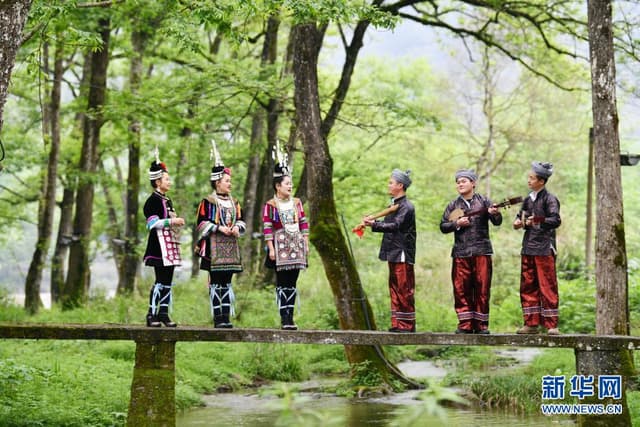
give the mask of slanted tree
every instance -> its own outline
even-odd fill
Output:
[[[364,292],[353,258],[350,254],[345,238],[339,225],[333,190],[333,165],[327,141],[321,130],[322,121],[321,117],[317,70],[318,56],[325,28],[314,23],[302,23],[294,26],[292,33],[294,50],[293,61],[297,126],[304,147],[310,222],[311,229],[310,240],[319,253],[333,293],[342,329],[376,329],[373,313]],[[373,373],[377,372],[385,382],[390,382],[391,378],[401,379],[412,385],[386,358],[380,346],[344,346],[349,364],[354,367],[366,362]]]

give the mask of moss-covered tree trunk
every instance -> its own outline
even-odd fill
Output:
[[[327,141],[321,135],[321,124],[317,74],[317,62],[321,38],[321,33],[313,23],[296,24],[292,32],[294,47],[293,61],[295,89],[294,97],[296,110],[298,131],[304,145],[305,163],[307,174],[308,211],[311,230],[310,239],[320,256],[332,290],[342,329],[376,329],[375,321],[352,257],[339,224],[334,198],[332,179],[333,167]],[[392,376],[402,376],[387,360],[381,348],[377,346],[345,346],[346,355],[352,367],[368,361],[370,371],[378,371],[381,378],[387,380]]]
[[[591,60],[592,86],[592,103],[597,202],[596,255],[597,307],[596,329],[598,334],[612,334],[629,335],[629,325],[627,295],[628,280],[620,164],[620,153],[616,96],[616,75],[613,42],[611,1],[589,1],[589,36]]]
[[[616,101],[616,75],[613,42],[612,5],[610,0],[588,1],[588,19],[592,90],[592,102],[597,201],[596,250],[596,334],[614,335],[629,335],[627,258],[626,251],[620,165],[620,155],[617,108]],[[618,403],[622,403],[624,410],[621,415],[593,416],[579,416],[579,424],[586,426],[600,425],[621,426],[631,425],[630,417],[625,394],[622,389],[622,398]],[[609,363],[623,376],[623,389],[633,370],[631,352],[623,350],[619,352],[612,352]],[[582,372],[578,363],[578,373],[588,375],[594,372]]]

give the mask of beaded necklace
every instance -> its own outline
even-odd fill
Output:
[[[216,210],[215,214],[214,223],[218,224],[222,224],[230,228],[234,223],[235,225],[237,215],[236,208],[230,195],[222,195],[214,193],[212,195],[216,203]],[[222,205],[223,200],[229,202],[229,208]],[[221,216],[224,211],[224,220],[222,220]]]

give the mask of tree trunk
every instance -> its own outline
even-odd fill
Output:
[[[72,241],[70,247],[68,276],[65,285],[65,290],[62,300],[63,308],[68,309],[79,306],[86,300],[90,283],[90,275],[89,256],[93,209],[94,187],[93,181],[97,167],[99,155],[100,129],[103,123],[103,116],[102,109],[105,102],[107,70],[109,59],[110,19],[102,18],[99,22],[102,45],[101,49],[91,54],[91,70],[90,85],[88,97],[88,111],[92,113],[86,117],[84,121],[83,142],[79,167],[81,175],[76,196],[76,210],[74,220]]]
[[[38,208],[37,213],[36,240],[35,249],[29,267],[25,282],[25,299],[24,306],[26,311],[31,314],[37,313],[43,304],[40,295],[40,290],[42,278],[42,271],[46,258],[48,240],[42,235],[46,228],[45,208],[48,178],[46,172],[42,171],[39,175]],[[45,151],[50,139],[50,103],[46,100],[42,104],[42,109],[41,132]],[[49,58],[49,42],[43,42],[41,48],[41,56],[40,72],[44,77],[44,92],[48,92],[48,82],[50,77]]]
[[[244,271],[251,275],[259,270],[258,258],[261,241],[253,238],[254,233],[260,233],[262,221],[261,214],[261,203],[265,201],[258,196],[258,189],[260,184],[261,174],[261,158],[264,153],[264,132],[265,114],[262,107],[258,106],[252,115],[252,124],[250,140],[250,155],[248,165],[248,171],[245,183],[244,189],[242,209],[246,224],[246,232],[243,244],[243,253],[242,255]]]
[[[22,42],[22,31],[26,21],[31,4],[31,0],[5,0],[0,3],[0,36],[0,132],[3,127],[3,113],[7,95],[11,74],[15,61],[16,54]]]
[[[596,248],[596,333],[610,335],[629,335],[627,258],[626,253],[620,164],[620,155],[617,108],[616,101],[616,75],[613,42],[612,23],[612,5],[610,0],[590,0],[588,4],[588,19],[592,90],[592,106],[594,129],[594,148],[597,203]],[[614,416],[579,417],[579,424],[584,425],[607,425],[616,426],[631,425],[625,391],[620,402],[624,409],[623,414]],[[633,360],[629,351],[622,351],[617,365],[627,368],[619,371],[625,380],[623,390],[626,386],[626,379],[633,374]]]
[[[139,118],[132,114],[129,118],[128,169],[124,224],[124,252],[120,270],[117,291],[119,295],[133,292],[136,287],[141,258],[138,252],[140,244],[139,227],[139,203],[138,196],[140,192],[140,150],[141,124]],[[129,76],[130,92],[134,99],[138,96],[143,76],[143,57],[150,35],[148,31],[149,27],[147,23],[139,24],[137,17],[133,17],[131,40],[133,54],[131,59]]]
[[[258,105],[252,115],[252,128],[250,144],[250,154],[247,178],[245,184],[242,209],[247,227],[246,236],[243,247],[243,260],[245,260],[245,271],[250,274],[259,271],[262,254],[261,247],[262,239],[254,239],[254,233],[260,233],[262,224],[261,206],[267,198],[261,189],[265,182],[270,182],[269,175],[263,176],[265,169],[261,167],[261,156],[265,153],[267,162],[270,158],[270,149],[265,150],[264,138],[265,112],[261,105]],[[269,16],[261,56],[261,67],[274,63],[277,56],[277,38],[280,21],[277,16]],[[272,138],[268,138],[267,148],[272,145],[277,137],[277,113],[278,100],[271,98],[268,105],[268,116],[275,114],[275,129],[269,128]],[[249,259],[252,263],[246,263]]]
[[[177,206],[182,206],[181,212],[184,208],[185,218],[197,211],[200,195],[195,193],[193,197],[186,193],[186,185],[185,180],[178,180],[175,187],[176,193],[176,200]],[[180,136],[183,140],[180,156],[179,167],[186,164],[187,160],[184,150],[189,151],[189,144],[194,130],[188,125],[182,128]],[[197,278],[199,274],[200,256],[193,250],[188,249],[182,253],[186,259],[187,253],[190,253],[191,259],[191,278]],[[190,237],[191,239],[190,245],[183,247],[188,248],[194,248],[198,238],[197,224],[194,223],[191,229]],[[187,114],[188,121],[192,120],[195,115],[194,111],[197,106],[197,100],[195,96],[190,102]],[[179,176],[180,171],[176,169],[176,176]],[[196,88],[195,92],[198,92]]]
[[[187,172],[182,172],[188,170],[187,165],[188,161],[189,145],[185,143],[179,145],[178,150],[178,160],[175,169],[175,178],[172,178],[174,185],[172,192],[174,196],[172,198],[174,207],[180,216],[185,217],[189,215],[193,215],[197,210],[199,200],[190,197],[187,193]],[[191,227],[192,233],[191,235],[192,239],[188,245],[181,246],[186,249],[194,256],[196,251],[190,250],[195,247],[197,239],[197,235],[195,235],[196,225]],[[183,131],[188,130],[184,127]],[[185,136],[183,132],[183,137]]]
[[[65,277],[65,268],[68,252],[69,245],[71,241],[73,212],[74,201],[75,197],[75,184],[70,184],[64,187],[63,196],[60,206],[60,217],[55,248],[51,263],[51,300],[52,304],[59,302],[64,289]]]
[[[60,207],[61,212],[58,229],[58,234],[52,262],[51,273],[51,281],[52,303],[61,302],[65,300],[65,290],[66,275],[65,268],[67,264],[69,249],[73,239],[73,212],[75,204],[76,192],[78,185],[78,179],[75,173],[67,173],[67,178],[63,183],[64,188],[62,201]],[[91,72],[91,53],[86,52],[83,56],[84,58],[80,83],[79,99],[85,99],[88,95],[90,86]],[[85,125],[86,115],[84,111],[77,111],[75,115],[75,120],[77,124],[77,133],[79,134]],[[67,171],[74,169],[70,163],[65,165]]]
[[[597,303],[596,329],[598,334],[610,334],[629,335],[629,323],[627,297],[628,282],[620,164],[620,155],[617,108],[616,103],[616,76],[613,43],[611,1],[589,1],[589,32],[592,79],[592,105],[594,129],[594,147],[597,202],[596,261]]]
[[[111,194],[109,179],[104,179],[105,171],[103,159],[99,159],[98,164],[98,168],[99,175],[102,175],[100,181],[102,185],[103,194],[105,202],[105,206],[107,213],[108,225],[106,233],[108,238],[109,246],[112,252],[115,264],[116,271],[118,272],[118,283],[122,282],[122,263],[124,255],[124,246],[120,231],[120,227],[118,223],[117,210]]]
[[[320,134],[326,141],[339,115],[350,86],[351,81],[359,53],[363,45],[364,36],[370,24],[366,19],[358,22],[353,32],[351,43],[345,48],[345,60],[342,70],[340,80],[334,94],[330,108],[321,124]],[[309,187],[307,165],[305,164],[301,176],[299,188],[295,195],[304,199],[307,197],[306,191]],[[379,6],[383,0],[376,0],[372,2],[372,6]],[[317,45],[318,55],[321,45],[320,40]],[[324,34],[323,30],[320,34]]]
[[[320,256],[333,293],[342,329],[376,329],[372,311],[364,292],[354,261],[349,251],[340,227],[334,199],[332,179],[332,163],[327,142],[321,134],[321,124],[317,74],[317,63],[321,34],[314,24],[297,24],[291,33],[294,38],[294,63],[295,103],[298,129],[303,143],[306,157],[307,179],[307,188],[309,197],[310,239]],[[381,348],[377,346],[345,346],[347,358],[353,369],[359,364],[368,362],[368,369],[378,372],[386,382],[393,376],[404,379],[400,373],[387,361]]]
[[[494,83],[494,75],[489,48],[485,46],[483,50],[482,73],[483,99],[483,114],[486,121],[487,131],[487,135],[483,151],[476,163],[476,169],[478,176],[482,177],[485,187],[485,196],[491,199],[491,178],[492,170],[496,167],[495,162],[495,130],[496,112],[494,106],[494,99],[496,91]]]
[[[43,113],[43,134],[45,141],[49,139],[50,145],[47,173],[42,190],[42,197],[40,201],[38,232],[36,246],[28,272],[25,287],[25,308],[29,313],[34,314],[42,307],[40,292],[43,269],[49,249],[56,203],[56,194],[57,174],[60,149],[60,109],[62,76],[64,71],[63,66],[63,52],[64,46],[62,40],[57,40],[54,58],[53,79],[49,103],[44,106],[46,113]],[[44,70],[48,74],[48,65],[44,64]],[[48,55],[43,55],[44,60],[48,62]]]

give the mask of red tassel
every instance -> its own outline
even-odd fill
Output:
[[[356,234],[359,238],[362,238],[364,234],[364,228],[357,227],[353,229],[352,228],[352,232]]]

